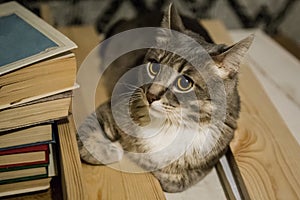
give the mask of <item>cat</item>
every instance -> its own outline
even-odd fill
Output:
[[[242,59],[253,41],[253,35],[231,46],[220,44],[214,44],[206,31],[201,27],[202,35],[187,28],[174,6],[171,3],[162,19],[161,27],[170,30],[174,30],[190,37],[203,47],[206,52],[200,52],[199,58],[203,58],[197,67],[202,68],[206,67],[206,73],[202,74],[187,60],[177,54],[160,49],[151,48],[129,53],[120,57],[117,61],[113,62],[104,75],[104,79],[110,96],[116,91],[118,95],[114,105],[113,99],[102,104],[82,123],[77,132],[77,140],[81,159],[90,164],[107,164],[119,161],[127,151],[133,161],[146,170],[150,171],[159,181],[164,191],[169,192],[182,192],[199,181],[208,174],[219,159],[225,153],[237,127],[237,121],[240,109],[240,100],[237,88],[239,66]],[[123,75],[138,64],[144,63],[140,68],[141,77],[152,80],[141,86],[135,86],[132,82],[118,85]],[[190,51],[191,46],[183,42],[178,48],[186,51]],[[118,124],[116,117],[126,121],[125,126]],[[225,115],[221,119],[218,115],[223,107]],[[127,96],[128,104],[122,102],[122,95]],[[218,98],[223,95],[225,102],[224,106]],[[158,38],[157,42],[167,42]],[[126,124],[127,120],[131,120],[132,124]],[[131,117],[126,119],[126,113]],[[97,152],[90,152],[97,148]],[[220,87],[220,80],[223,88]],[[204,59],[208,55],[209,59]],[[126,109],[130,112],[125,113]]]

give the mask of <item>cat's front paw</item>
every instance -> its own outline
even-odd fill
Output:
[[[152,172],[154,176],[158,179],[163,190],[164,191],[170,193],[175,193],[184,191],[187,187],[185,182],[184,177],[182,174],[175,174],[159,172],[158,171],[156,172]]]
[[[163,190],[163,191],[167,192],[172,193],[182,192],[201,180],[208,172],[209,171],[203,171],[200,169],[196,169],[198,170],[183,171],[176,173],[157,171],[152,172],[153,175],[158,179]]]
[[[95,112],[85,119],[86,120],[82,123],[77,132],[77,139],[79,151],[82,160],[88,163],[93,164],[108,164],[120,161],[123,156],[123,150],[121,146],[118,142],[113,142],[107,138],[98,121]]]
[[[136,98],[132,98],[130,102],[130,116],[135,123],[140,126],[144,126],[148,125],[151,121],[149,113],[149,105],[145,102],[145,98],[141,97],[134,97]]]

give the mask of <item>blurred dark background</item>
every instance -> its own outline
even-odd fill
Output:
[[[261,28],[268,34],[281,42],[283,40],[300,48],[300,1],[298,0],[206,0],[172,0],[182,15],[184,15],[196,18],[212,18],[222,20],[228,29],[247,28]],[[120,19],[129,19],[134,17],[138,14],[141,14],[155,10],[163,10],[171,2],[168,0],[80,0],[66,0],[54,1],[40,0],[36,1],[30,0],[19,0],[17,1],[40,16],[42,11],[44,15],[49,15],[50,22],[53,26],[57,27],[75,25],[94,25],[100,33],[105,32],[112,24]],[[1,3],[8,1],[0,0]]]

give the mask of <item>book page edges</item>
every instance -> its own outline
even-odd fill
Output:
[[[7,109],[5,108],[10,108],[16,106],[31,102],[32,101],[33,101],[44,98],[58,94],[63,93],[65,92],[74,90],[80,87],[76,82],[72,87],[68,87],[60,90],[58,90],[41,95],[38,95],[33,97],[22,99],[23,100],[16,102],[18,103],[10,104],[11,103],[7,104],[0,105],[0,110]]]
[[[28,193],[37,191],[46,190],[50,188],[50,184],[49,184],[45,186],[41,186],[30,188],[22,189],[18,190],[14,190],[0,193],[0,197],[19,194],[26,193]]]

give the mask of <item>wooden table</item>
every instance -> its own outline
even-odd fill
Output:
[[[273,105],[256,77],[248,66],[242,65],[239,88],[242,101],[242,111],[238,126],[239,127],[234,140],[231,144],[232,149],[251,199],[300,199],[300,147]],[[137,177],[129,181],[139,181],[140,185],[136,188],[126,188],[116,185],[110,187],[112,179],[114,184],[119,181],[130,180],[125,177],[131,175],[115,171],[111,171],[112,169],[102,166],[102,167],[83,164],[82,167],[88,196],[87,199],[125,199],[165,199],[163,193],[157,189],[157,183],[151,175]],[[96,44],[100,40],[91,27],[75,27],[60,30],[77,43],[79,47],[76,53],[80,64],[85,56]],[[208,29],[214,40],[218,43],[223,43],[232,44],[231,38],[221,23],[214,21],[204,21],[203,23]],[[136,196],[134,190],[141,189],[147,191],[144,196]],[[131,185],[135,183],[127,183]]]

